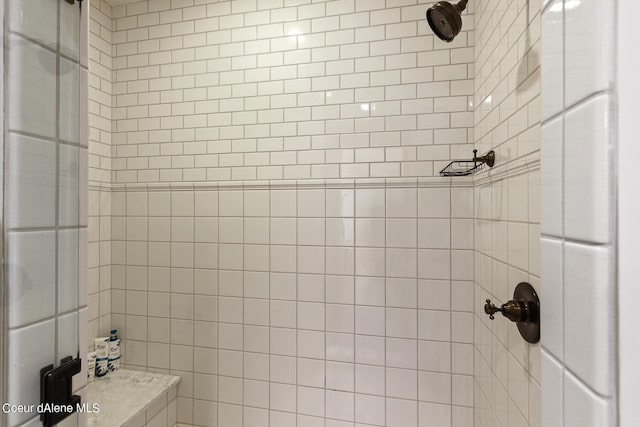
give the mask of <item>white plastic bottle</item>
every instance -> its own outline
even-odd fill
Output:
[[[96,377],[102,377],[107,375],[108,371],[109,344],[109,337],[104,337],[102,338],[96,338],[95,341],[96,363],[96,368],[95,373]]]
[[[87,362],[87,373],[88,381],[92,381],[95,377],[96,369],[96,352],[94,351],[95,352],[90,352],[88,353]]]

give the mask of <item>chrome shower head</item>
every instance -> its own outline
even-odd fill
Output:
[[[453,5],[446,1],[440,1],[427,10],[426,17],[429,24],[435,35],[445,42],[451,42],[460,31],[462,27],[462,22],[461,13],[466,8],[467,0],[462,0],[458,3]]]

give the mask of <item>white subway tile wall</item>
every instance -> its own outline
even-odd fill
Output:
[[[611,8],[597,3],[571,2],[550,2],[541,13],[544,30],[543,49],[545,64],[564,64],[557,75],[543,74],[542,89],[545,101],[543,105],[542,146],[543,155],[542,244],[545,250],[542,260],[542,292],[545,297],[543,316],[549,327],[543,327],[542,354],[542,383],[545,393],[542,399],[542,420],[544,425],[617,426],[615,397],[616,367],[615,300],[616,296],[615,247],[615,213],[614,162],[616,139],[615,94],[613,65],[615,61],[614,39],[616,22]],[[576,34],[596,24],[601,28],[597,37],[591,33],[579,38]],[[574,303],[584,307],[584,311],[574,309]]]
[[[41,2],[3,2],[0,11],[5,18],[1,31],[5,39],[6,78],[7,86],[3,134],[7,135],[3,153],[6,161],[3,190],[6,195],[4,209],[5,296],[4,333],[7,358],[3,384],[6,401],[12,404],[28,405],[40,403],[40,369],[50,364],[60,366],[60,360],[68,356],[85,355],[87,331],[87,193],[87,125],[86,121],[87,75],[86,47],[88,14],[75,5],[60,0]],[[3,419],[8,426],[34,425],[40,422],[36,410],[4,415]],[[82,395],[86,381],[86,365],[73,380],[73,392]],[[86,423],[86,415],[74,416],[65,420],[71,425]]]
[[[88,98],[89,112],[88,116],[89,130],[89,159],[88,256],[89,260],[88,267],[88,342],[91,350],[93,346],[94,338],[108,336],[111,328],[111,144],[112,66],[111,6],[102,0],[92,0],[89,4],[90,8],[89,37],[89,85]]]
[[[112,156],[111,152],[112,104],[112,65],[113,59],[111,6],[103,0],[94,0],[90,2],[89,45],[89,146],[89,181],[94,185],[101,183],[111,184],[111,166]]]
[[[426,3],[417,0],[397,1],[293,1],[285,0],[184,1],[154,0],[113,7],[112,170],[114,183],[171,182],[434,176],[450,158],[468,158],[473,137],[473,15],[465,13],[465,27],[452,44],[443,43],[434,37],[425,22]]]
[[[135,368],[166,370],[183,375],[178,401],[178,422],[189,425],[235,424],[260,425],[472,425],[470,407],[475,407],[475,426],[582,423],[585,413],[612,426],[611,381],[615,368],[610,348],[596,347],[597,340],[612,342],[612,313],[602,311],[588,359],[575,349],[583,320],[566,307],[565,295],[580,297],[586,306],[613,297],[582,269],[564,265],[585,265],[612,282],[611,172],[595,162],[610,150],[610,28],[596,42],[573,38],[563,27],[592,28],[595,17],[612,20],[604,6],[548,1],[542,14],[538,2],[474,1],[462,32],[451,45],[436,40],[423,22],[426,5],[417,1],[248,1],[214,2],[154,0],[115,7],[94,39],[105,74],[91,83],[97,100],[91,138],[106,149],[92,151],[92,181],[117,185],[93,211],[106,232],[94,241],[114,258],[99,256],[113,282],[112,299],[98,299],[94,319],[110,315],[124,335],[125,363]],[[490,322],[481,310],[485,298],[505,303],[518,281],[530,281],[543,296],[543,346],[528,346],[503,318]],[[477,176],[473,186],[448,188],[442,181],[332,185],[308,179],[431,177],[451,158],[467,158],[472,142],[481,154],[493,148],[497,154],[497,168]],[[576,280],[590,284],[587,294],[571,289]],[[216,187],[218,181],[246,182],[247,186]],[[585,58],[604,58],[589,70]],[[429,192],[430,203],[420,203],[420,191]],[[40,213],[28,221],[43,221],[48,213]],[[584,177],[584,166],[599,173]],[[549,382],[541,402],[540,384]],[[273,182],[298,179],[298,185]],[[540,27],[545,27],[542,53]],[[541,185],[545,195],[541,213]]]
[[[93,347],[93,338],[108,336],[111,329],[111,229],[112,225],[111,218],[111,191],[107,189],[98,189],[91,187],[89,191],[88,244],[88,295],[89,323],[88,327],[89,337],[89,347]]]
[[[473,190],[468,180],[466,186],[444,187],[415,182],[398,185],[315,185],[310,183],[184,188],[113,191],[112,325],[123,332],[124,363],[129,368],[168,372],[183,376],[178,392],[178,423],[189,425],[349,425],[429,425],[434,418],[447,425],[466,427],[473,423],[473,237]]]
[[[515,286],[520,282],[529,282],[541,293],[545,310],[555,303],[546,292],[540,292],[540,179],[540,109],[540,2],[481,0],[475,1],[475,58],[474,135],[476,147],[481,154],[496,150],[496,167],[475,177],[475,259],[474,402],[476,427],[501,426],[541,426],[540,412],[541,390],[540,344],[529,345],[521,337],[515,325],[499,314],[492,322],[482,309],[488,297],[497,305],[512,299]],[[545,72],[562,66],[545,62]],[[548,318],[544,316],[543,331],[551,327]],[[553,96],[544,100],[552,104]],[[548,395],[553,396],[555,390],[550,390]]]
[[[178,423],[188,425],[428,425],[470,426],[473,421],[472,277],[473,273],[473,195],[469,180],[452,189],[448,180],[430,179],[452,158],[468,158],[473,140],[473,7],[465,11],[466,29],[451,45],[435,40],[424,20],[426,5],[415,1],[249,1],[207,2],[155,0],[111,7],[105,2],[92,3],[91,40],[91,260],[90,331],[95,335],[116,327],[123,338],[123,360],[128,368],[164,371],[182,375],[178,399]],[[377,178],[369,182],[334,184],[304,180],[311,178]],[[243,181],[245,185],[218,188],[216,181]],[[385,179],[400,177],[415,178],[386,183]]]

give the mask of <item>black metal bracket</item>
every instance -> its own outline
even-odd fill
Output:
[[[534,288],[528,282],[521,282],[515,287],[513,299],[497,308],[488,298],[484,307],[485,313],[489,315],[490,319],[494,320],[494,314],[500,312],[503,316],[516,323],[521,336],[529,343],[537,343],[540,339],[540,301]]]
[[[57,424],[72,414],[77,411],[78,407],[81,402],[80,396],[72,395],[72,377],[81,371],[81,359],[78,357],[73,359],[71,355],[61,360],[60,366],[56,368],[52,365],[48,365],[40,370],[41,384],[41,403],[43,407],[40,417],[44,427],[50,427]]]

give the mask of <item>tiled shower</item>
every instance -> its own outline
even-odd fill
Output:
[[[97,72],[92,81],[92,142],[110,141],[112,156],[92,155],[92,223],[111,234],[92,233],[90,260],[89,330],[102,335],[112,326],[123,333],[126,366],[179,374],[178,423],[198,425],[305,425],[332,424],[409,425],[430,419],[444,424],[469,425],[473,422],[473,190],[471,180],[454,182],[433,176],[451,159],[469,154],[473,144],[473,40],[466,30],[451,46],[435,40],[422,23],[423,5],[330,2],[306,5],[256,2],[187,3],[154,1],[117,6],[94,2],[91,28]],[[110,160],[110,177],[99,170]],[[110,117],[111,132],[101,125]],[[104,70],[110,64],[112,81]]]
[[[72,4],[61,0],[6,1],[5,193],[5,343],[9,368],[4,400],[39,400],[36,370],[67,355],[92,351],[93,339],[119,330],[123,368],[181,376],[174,407],[168,408],[178,426],[262,427],[431,426],[458,427],[575,425],[575,408],[600,407],[598,426],[614,425],[614,413],[589,390],[589,367],[576,373],[567,361],[567,378],[586,376],[578,393],[543,376],[563,363],[553,344],[558,337],[543,330],[542,344],[526,344],[512,324],[500,316],[491,321],[483,310],[485,299],[506,303],[518,282],[530,282],[545,299],[553,280],[541,284],[541,276],[563,256],[541,255],[541,228],[544,246],[571,247],[573,236],[555,229],[543,206],[568,206],[560,193],[541,189],[572,177],[572,164],[554,164],[553,121],[566,103],[547,115],[556,87],[558,50],[548,42],[558,25],[591,17],[581,3],[508,0],[471,0],[462,16],[464,28],[451,44],[438,40],[425,22],[425,10],[433,4],[418,0],[147,0],[86,0]],[[471,177],[444,178],[439,173],[451,160],[471,158],[495,150],[497,164]],[[39,425],[37,418],[7,416],[6,426]],[[18,361],[34,345],[50,349]],[[19,266],[36,286],[24,286]],[[82,396],[85,380],[73,384]],[[86,425],[82,415],[68,424]]]

